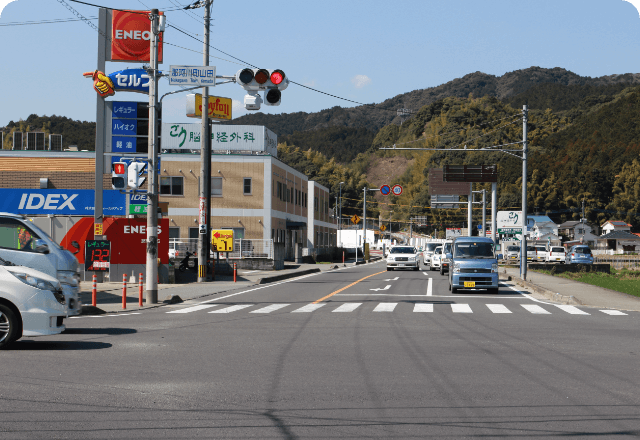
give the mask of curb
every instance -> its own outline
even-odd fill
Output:
[[[317,268],[312,268],[314,269],[309,269],[301,271],[285,274],[266,277],[258,279],[257,284],[265,284],[269,283],[297,277],[313,273],[321,272],[321,269]]]
[[[562,304],[579,305],[583,305],[582,302],[572,295],[570,296],[562,295],[532,283],[521,278],[513,275],[509,275],[516,284],[520,286],[529,288],[546,299],[555,302]],[[502,272],[506,274],[506,271]]]

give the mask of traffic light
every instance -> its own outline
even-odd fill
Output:
[[[127,164],[124,162],[114,162],[112,165],[112,189],[124,190],[126,187],[126,181],[125,177],[127,168]]]
[[[263,101],[257,92],[264,91],[264,101],[266,105],[275,106],[280,105],[281,99],[281,91],[288,87],[289,81],[283,71],[278,69],[271,70],[265,69],[254,69],[246,68],[236,72],[236,82],[242,86],[248,93],[245,97],[244,103],[247,110],[260,110],[260,105]]]
[[[146,162],[130,162],[128,169],[128,178],[127,180],[128,186],[134,188],[134,189],[139,188],[143,185],[146,180],[146,177],[141,177],[141,175],[144,171],[147,164]]]

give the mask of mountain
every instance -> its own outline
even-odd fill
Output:
[[[61,134],[63,150],[70,145],[77,145],[79,150],[95,151],[95,140],[96,122],[78,121],[62,116],[39,116],[35,114],[31,114],[26,120],[21,120],[17,122],[12,121],[3,129],[4,135],[4,140],[3,149],[11,149],[13,142],[12,132],[25,132],[29,131],[38,132],[45,132],[46,135],[51,134]],[[48,136],[45,136],[47,145],[48,145]]]
[[[480,72],[471,73],[436,87],[416,90],[392,97],[380,103],[349,108],[334,107],[313,113],[300,112],[288,114],[271,115],[260,112],[242,116],[230,122],[239,125],[264,125],[279,135],[288,135],[298,132],[305,132],[334,126],[353,127],[364,127],[374,132],[391,123],[400,124],[400,119],[395,112],[399,109],[407,108],[416,112],[423,107],[447,97],[456,97],[465,98],[471,95],[475,97],[493,96],[499,99],[504,100],[524,93],[535,86],[545,84],[556,84],[564,86],[576,86],[603,87],[619,84],[640,84],[640,74],[611,75],[594,78],[581,76],[562,68],[549,69],[537,67],[529,68],[506,73],[502,76],[495,76]]]

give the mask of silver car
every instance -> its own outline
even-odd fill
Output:
[[[387,271],[398,269],[412,269],[415,271],[419,270],[420,260],[419,254],[415,247],[411,246],[395,246],[390,249],[390,251],[386,261]]]
[[[514,245],[509,245],[508,247],[507,245],[506,260],[509,262],[519,262],[520,260],[520,246]]]

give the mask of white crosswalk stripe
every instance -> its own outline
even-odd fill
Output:
[[[416,303],[414,306],[413,312],[425,312],[430,313],[428,312],[433,312],[434,308],[433,309],[433,304],[427,303]]]
[[[531,313],[534,314],[551,314],[550,312],[540,306],[531,304],[521,304],[521,306]]]
[[[505,305],[499,304],[486,304],[487,307],[494,313],[504,313],[508,314],[512,313]]]
[[[340,306],[334,310],[332,311],[335,312],[352,312],[357,308],[363,303],[345,303]]]
[[[581,315],[590,315],[590,314],[573,306],[569,305],[554,305],[557,307],[566,312],[570,314]]]
[[[253,304],[245,304],[243,305],[236,305],[228,307],[222,309],[218,309],[207,313],[231,313],[249,307],[253,306]]]
[[[171,311],[166,313],[175,313],[182,314],[189,313],[206,309],[218,306],[218,304],[207,304],[205,305],[198,305],[178,310]]]
[[[451,304],[451,308],[453,313],[473,313],[469,305],[467,304]]]
[[[326,305],[326,303],[321,303],[317,304],[309,304],[302,307],[298,309],[292,311],[291,313],[309,313],[314,311]]]
[[[373,312],[393,312],[398,303],[381,303],[375,308],[374,308]]]
[[[257,310],[252,311],[249,313],[270,313],[285,307],[289,306],[291,304],[272,304],[272,305],[261,308]]]
[[[621,311],[617,310],[599,310],[602,312],[609,315],[622,316],[622,315],[626,316],[627,314]]]

